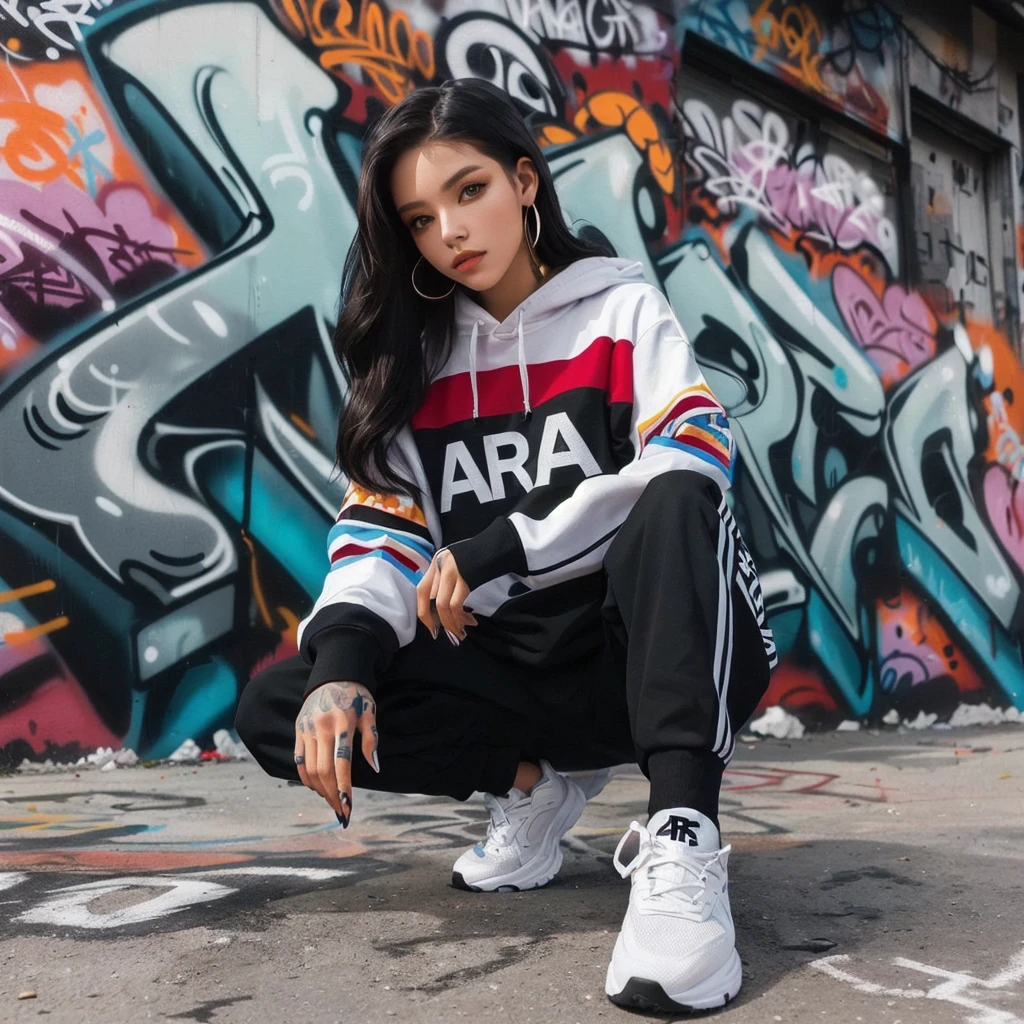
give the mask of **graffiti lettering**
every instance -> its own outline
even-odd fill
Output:
[[[819,73],[822,55],[819,51],[823,42],[823,34],[817,19],[808,4],[781,3],[777,0],[764,0],[750,17],[758,47],[752,60],[759,63],[769,52],[779,59],[783,72],[792,75],[816,91],[827,91]]]
[[[817,16],[818,5],[812,2],[796,4],[774,0],[697,0],[684,7],[683,24],[747,60],[757,63],[868,124],[897,138],[901,136],[902,114],[897,96],[900,86],[896,68],[899,57],[899,21],[883,6],[869,2],[852,11],[830,8],[827,20]]]
[[[546,42],[617,55],[633,53],[657,53],[664,47],[667,35],[658,26],[652,12],[627,0],[507,0],[509,17],[513,24],[532,37]]]
[[[895,270],[897,246],[896,231],[879,186],[870,175],[854,169],[844,158],[832,153],[817,154],[810,146],[794,147],[790,142],[790,129],[781,115],[765,110],[752,100],[736,99],[728,115],[721,118],[705,100],[693,98],[684,101],[683,110],[689,141],[687,156],[698,183],[717,200],[718,211],[731,217],[747,208],[780,230],[796,229],[825,246],[849,252],[866,243],[872,244]]]
[[[16,34],[8,32],[2,48],[9,57],[24,60],[43,55],[52,60],[78,48],[84,39],[82,29],[95,24],[95,13],[110,7],[114,0],[42,0],[37,4],[25,4],[22,10],[22,0],[0,0],[0,24],[11,22]],[[29,33],[17,32],[28,28]]]
[[[308,38],[319,51],[320,64],[326,70],[343,78],[346,64],[359,67],[387,102],[396,103],[413,88],[417,80],[428,81],[434,76],[433,42],[426,32],[413,28],[409,15],[403,11],[388,12],[375,0],[365,0],[356,14],[355,5],[346,0],[274,0],[282,21],[297,35]]]

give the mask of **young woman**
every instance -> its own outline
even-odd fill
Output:
[[[328,540],[329,567],[320,597],[299,630],[300,654],[256,674],[242,694],[236,724],[245,743],[269,774],[300,781],[324,797],[346,828],[353,812],[352,787],[465,798],[481,790],[492,817],[486,837],[454,863],[453,884],[476,892],[533,888],[549,882],[561,867],[560,840],[581,815],[587,797],[568,772],[635,761],[650,781],[649,822],[632,824],[615,854],[618,869],[632,878],[630,904],[608,968],[606,991],[614,1002],[669,1011],[720,1006],[736,995],[741,981],[717,819],[719,788],[736,736],[766,688],[774,650],[754,566],[725,500],[734,448],[724,411],[710,391],[667,301],[635,262],[610,257],[567,230],[548,168],[524,120],[504,93],[474,79],[416,91],[380,118],[366,145],[358,191],[358,230],[346,261],[334,347],[351,385],[339,426],[336,456],[352,482]]]

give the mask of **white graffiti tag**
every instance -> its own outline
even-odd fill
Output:
[[[649,53],[659,52],[665,43],[666,33],[659,28],[656,13],[627,0],[507,0],[509,19],[523,31],[538,40],[561,43],[600,52]]]
[[[980,998],[991,993],[1007,994],[1024,981],[1024,949],[1012,956],[1006,967],[987,979],[979,978],[965,972],[950,971],[901,957],[894,958],[892,962],[894,966],[923,974],[940,981],[928,989],[889,987],[863,979],[838,966],[852,959],[847,955],[832,956],[812,962],[809,966],[835,979],[852,985],[857,991],[894,998],[935,1000],[945,1002],[972,1011],[965,1019],[965,1024],[1024,1024],[1024,1019],[1012,1012],[991,1005]]]
[[[205,905],[239,892],[237,888],[206,880],[212,876],[241,876],[258,879],[280,877],[311,882],[329,881],[350,875],[352,871],[284,866],[234,866],[179,875],[124,876],[50,890],[40,902],[15,917],[16,922],[98,930],[111,929],[157,921],[193,907]],[[12,888],[27,879],[26,875],[12,873],[0,875],[0,888]],[[126,904],[115,908],[104,905],[112,901]],[[152,893],[139,900],[138,895],[149,889]]]
[[[75,50],[84,39],[82,29],[91,26],[95,20],[94,13],[102,10],[111,5],[114,0],[46,0],[20,9],[20,0],[0,0],[0,23],[8,21],[22,28],[33,28],[38,34],[42,43],[46,45],[45,54],[51,59],[57,59],[65,52]],[[10,52],[7,47],[3,47],[4,51]],[[16,50],[13,55],[18,56]]]
[[[793,144],[786,120],[774,111],[765,111],[754,100],[736,99],[728,115],[720,117],[707,101],[691,97],[683,106],[689,164],[697,180],[717,201],[720,211],[733,217],[742,206],[754,210],[759,217],[781,230],[795,229],[830,247],[851,252],[867,242],[879,251],[894,272],[898,269],[898,235],[886,210],[886,200],[871,174],[855,168],[835,152],[820,153],[811,143]]]

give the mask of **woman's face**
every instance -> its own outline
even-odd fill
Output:
[[[521,158],[511,178],[502,165],[469,144],[435,142],[406,151],[396,163],[391,176],[392,197],[399,215],[420,253],[438,272],[472,290],[484,293],[502,281],[515,260],[528,259],[523,225],[524,207],[531,205],[537,192],[537,173],[529,158]],[[423,291],[437,286],[420,284]]]

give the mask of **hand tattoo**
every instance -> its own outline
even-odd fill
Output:
[[[315,733],[314,713],[318,712],[325,713],[335,709],[346,711],[350,709],[354,711],[358,722],[364,714],[375,714],[376,704],[362,685],[351,683],[328,683],[319,687],[306,698],[296,722],[297,731]]]
[[[336,746],[336,758],[343,758],[351,761],[351,747],[348,743],[348,732],[346,731],[338,735]]]

